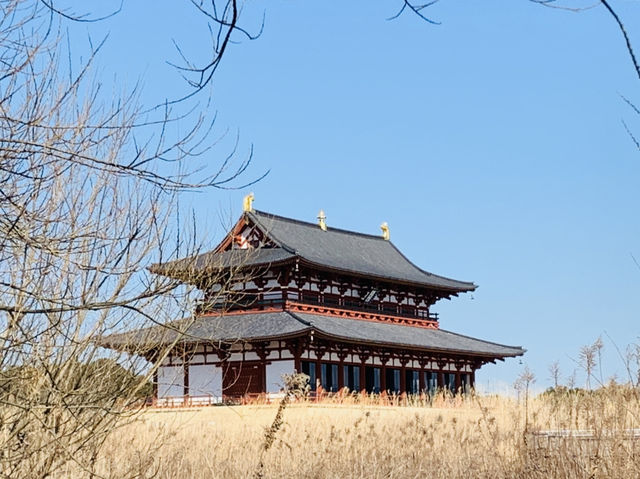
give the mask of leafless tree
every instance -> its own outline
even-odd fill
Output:
[[[591,381],[595,367],[599,365],[601,361],[601,354],[603,346],[603,343],[600,337],[592,344],[584,346],[580,349],[579,356],[579,363],[586,373],[586,383],[585,385],[587,389],[591,389]],[[602,384],[601,378],[598,383]],[[600,377],[602,374],[600,371]]]
[[[522,393],[524,396],[524,400],[525,408],[524,412],[525,416],[525,425],[524,432],[526,433],[528,430],[528,412],[529,394],[531,386],[535,383],[535,375],[526,364],[525,367],[514,383],[514,387],[518,393],[518,399]]]
[[[555,360],[549,367],[549,372],[552,380],[554,384],[554,389],[556,389],[557,390],[560,383],[561,372],[560,369],[559,361]]]
[[[78,474],[93,477],[95,463],[104,440],[119,426],[132,418],[154,369],[134,355],[110,353],[101,348],[99,338],[115,332],[185,318],[177,324],[181,331],[188,329],[195,293],[189,286],[170,278],[149,273],[150,264],[199,253],[199,245],[187,226],[176,223],[177,197],[185,190],[210,187],[229,187],[245,171],[252,157],[237,161],[232,154],[217,167],[201,170],[190,162],[210,150],[207,140],[209,125],[201,115],[180,119],[192,125],[180,138],[167,132],[176,118],[168,105],[156,119],[138,105],[135,91],[107,103],[90,77],[92,64],[101,45],[95,47],[77,75],[71,76],[61,59],[63,22],[88,20],[64,11],[43,0],[0,0],[0,476],[5,477],[47,477],[72,467]],[[217,44],[214,63],[200,70],[204,78],[192,85],[200,88],[211,78],[229,40],[224,38]],[[237,18],[235,2],[231,3],[217,21],[221,30],[233,29]],[[160,356],[174,345],[166,344]]]

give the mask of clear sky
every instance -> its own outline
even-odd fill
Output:
[[[600,6],[577,13],[541,7],[525,0],[440,2],[426,12],[441,25],[430,25],[409,14],[390,22],[401,1],[295,1],[246,2],[244,25],[257,32],[264,11],[264,30],[261,38],[232,45],[215,79],[212,105],[199,105],[217,114],[216,135],[228,134],[206,157],[214,166],[225,156],[238,131],[242,155],[254,146],[254,163],[246,174],[247,181],[270,169],[269,176],[249,189],[255,192],[255,208],[312,222],[322,207],[330,226],[377,234],[382,220],[390,224],[392,241],[416,264],[431,272],[479,284],[477,292],[435,304],[444,329],[528,349],[525,357],[483,367],[478,375],[479,384],[496,390],[511,385],[526,364],[535,372],[539,389],[550,384],[548,365],[558,359],[565,380],[577,368],[577,384],[585,384],[577,362],[580,348],[602,336],[605,346],[603,378],[616,374],[624,380],[627,372],[615,349],[640,341],[640,270],[630,255],[640,259],[640,154],[621,124],[623,118],[640,137],[640,119],[621,99],[621,94],[640,104],[640,85],[615,24]],[[146,105],[173,98],[187,90],[166,60],[179,60],[171,40],[175,39],[193,59],[207,56],[207,31],[181,2],[128,0],[119,15],[100,24],[73,27],[96,36],[111,32],[99,59],[101,82],[131,85],[140,80]],[[220,219],[241,214],[241,198],[250,191],[211,191],[186,198],[213,244],[224,232]],[[633,1],[616,1],[616,7],[640,51],[640,6]]]

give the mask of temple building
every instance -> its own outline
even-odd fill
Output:
[[[214,250],[192,258],[154,265],[151,272],[193,284],[204,292],[195,317],[168,357],[163,358],[157,374],[155,392],[158,403],[177,401],[212,403],[234,398],[279,393],[284,373],[303,372],[309,376],[312,391],[336,392],[345,388],[356,392],[409,394],[428,393],[440,388],[465,392],[474,386],[475,373],[482,365],[524,354],[524,349],[481,340],[441,329],[439,316],[431,310],[436,301],[476,290],[475,284],[433,274],[421,269],[406,258],[390,240],[389,228],[384,222],[379,236],[328,227],[321,211],[315,224],[253,210],[251,195],[245,198],[243,214],[224,239]],[[177,339],[175,329],[157,328],[129,333],[128,341],[160,345]],[[143,354],[151,361],[160,360],[151,346]],[[157,342],[149,342],[149,333]]]

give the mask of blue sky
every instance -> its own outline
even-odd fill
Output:
[[[549,385],[548,365],[558,359],[565,379],[577,368],[578,349],[602,336],[605,344],[603,376],[627,374],[615,349],[640,340],[640,270],[630,255],[640,259],[640,154],[622,126],[622,118],[640,135],[640,120],[620,98],[620,94],[640,103],[640,85],[613,20],[599,7],[576,13],[546,8],[526,1],[494,1],[438,2],[427,13],[441,25],[430,25],[410,15],[386,22],[400,7],[399,1],[298,2],[290,1],[248,2],[244,8],[245,26],[257,30],[265,12],[264,32],[259,39],[232,45],[214,81],[212,103],[197,106],[218,117],[214,133],[223,139],[205,158],[215,166],[226,153],[239,131],[241,154],[254,145],[254,163],[246,175],[248,180],[270,169],[270,174],[254,186],[255,208],[312,222],[322,207],[331,226],[378,234],[381,221],[389,222],[392,241],[417,265],[432,272],[479,284],[477,292],[437,304],[442,328],[528,349],[523,359],[484,367],[477,376],[480,384],[496,390],[513,383],[525,364],[535,372],[539,389]],[[73,27],[97,37],[106,31],[111,35],[99,59],[98,79],[128,88],[141,81],[143,101],[149,105],[179,96],[186,88],[165,60],[178,60],[172,38],[193,58],[206,58],[208,45],[204,26],[180,3],[161,0],[153,2],[127,1],[119,15],[98,25]],[[220,219],[240,215],[243,191],[209,191],[185,198],[212,244],[224,234]],[[634,2],[616,2],[615,6],[640,50],[640,12]]]

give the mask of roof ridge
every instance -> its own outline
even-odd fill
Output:
[[[298,254],[295,248],[291,247],[275,235],[274,235],[272,231],[260,222],[260,217],[255,213],[264,213],[256,210],[254,210],[245,213],[256,225],[260,227],[264,234],[268,236],[277,244],[282,248],[297,256]]]
[[[315,328],[315,327],[312,322],[306,321],[300,317],[295,313],[289,310],[285,310],[284,312],[288,314],[294,318],[294,319],[311,328]]]
[[[356,235],[363,237],[384,241],[390,244],[399,255],[409,264],[419,272],[428,276],[469,285],[472,290],[477,289],[477,285],[472,282],[459,280],[445,276],[432,273],[421,268],[412,261],[390,240],[386,240],[381,236],[338,228],[328,227],[328,231]],[[254,210],[251,212],[259,221],[260,215],[285,221],[296,224],[314,228],[318,228],[318,224],[274,214],[258,210]],[[295,254],[299,253],[293,248],[288,247],[287,249]],[[283,241],[275,237],[278,243],[286,245]],[[270,232],[267,233],[274,238],[274,235]]]
[[[306,226],[312,227],[319,228],[318,224],[316,223],[306,221],[274,214],[258,210],[253,210],[252,213],[266,216]],[[383,241],[387,241],[381,235],[377,235],[369,233],[365,233],[357,231],[344,229],[345,228],[338,228],[330,226],[327,226],[327,231],[333,232],[353,234],[366,237]]]

